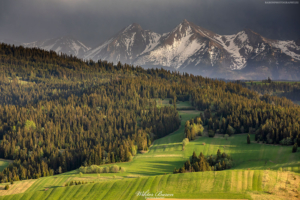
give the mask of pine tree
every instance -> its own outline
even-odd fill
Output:
[[[221,157],[221,153],[220,149],[218,149],[217,154],[217,159],[218,161]]]
[[[292,151],[293,153],[297,152],[297,148],[298,146],[296,142],[293,146]]]
[[[250,136],[248,133],[247,138],[247,144],[250,144],[251,143]]]

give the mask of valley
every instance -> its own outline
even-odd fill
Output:
[[[261,95],[261,91],[291,87],[297,87],[297,83],[263,83],[253,84],[256,88],[248,88],[239,82],[229,82],[159,69],[147,69],[119,63],[115,65],[106,61],[83,61],[72,56],[58,55],[54,52],[31,48],[16,47],[0,44],[1,65],[0,94],[0,154],[2,162],[0,199],[101,199],[145,199],[139,192],[173,194],[169,198],[201,198],[258,199],[262,197],[266,199],[296,199],[299,194],[300,167],[299,152],[297,146],[299,142],[299,107],[290,100],[267,94]],[[230,169],[226,167],[226,163],[216,163],[202,170],[193,169],[183,166],[193,156],[209,160],[208,156],[217,154],[218,150],[221,157],[223,152],[229,155],[232,162]],[[94,168],[93,173],[86,171],[90,168]],[[182,142],[190,138],[188,144]],[[175,169],[180,169],[179,174]]]
[[[299,152],[292,155],[290,147],[286,146],[259,144],[254,141],[254,135],[251,135],[252,144],[246,145],[246,135],[242,134],[231,136],[226,140],[222,135],[211,138],[206,136],[202,136],[188,144],[183,152],[182,150],[183,128],[186,120],[199,116],[200,111],[192,110],[188,111],[179,111],[180,116],[182,117],[181,126],[178,130],[171,134],[155,141],[147,153],[140,153],[135,156],[132,161],[123,163],[117,163],[117,165],[125,168],[127,172],[111,173],[91,174],[86,174],[80,175],[78,170],[68,172],[50,177],[41,178],[34,180],[15,182],[16,185],[23,184],[25,189],[19,190],[21,186],[17,187],[11,187],[8,194],[17,194],[13,196],[3,196],[1,199],[87,199],[97,197],[97,199],[144,199],[135,195],[137,191],[149,191],[153,193],[160,191],[167,194],[172,194],[177,198],[220,198],[243,199],[260,199],[262,194],[266,199],[284,199],[289,196],[293,200],[298,193],[292,190],[300,191],[298,182],[290,183],[287,190],[279,192],[277,190],[284,186],[284,182],[288,180],[293,180],[293,177],[300,181],[300,169]],[[189,157],[193,151],[201,152],[205,155],[213,154],[219,149],[233,156],[234,164],[232,169],[223,171],[207,172],[197,172],[181,174],[172,174],[174,167],[179,168]],[[89,184],[78,186],[63,186],[70,181],[87,181]],[[191,105],[186,102],[178,102],[178,107],[181,105]],[[168,99],[165,99],[163,106],[168,106]],[[0,196],[5,194],[0,191]]]

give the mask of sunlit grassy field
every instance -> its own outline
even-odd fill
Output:
[[[69,176],[62,176],[55,178],[51,177],[43,178],[32,185],[30,189],[24,193],[0,197],[0,199],[29,199],[38,200],[51,199],[55,200],[64,199],[76,199],[80,200],[87,199],[94,199],[113,200],[118,199],[123,200],[145,199],[144,197],[136,195],[140,192],[144,191],[155,195],[161,191],[164,194],[171,194],[173,198],[214,198],[249,199],[253,199],[252,196],[263,195],[269,194],[270,199],[294,199],[300,189],[299,180],[300,177],[290,172],[281,172],[270,170],[225,170],[227,171],[188,173],[180,174],[171,174],[155,176],[150,176],[134,178],[125,178],[121,179],[115,178],[104,181],[100,179],[89,179],[96,182],[82,185],[70,186],[62,186],[64,182],[72,179],[76,180],[80,179]],[[44,184],[45,187],[41,187],[44,181],[48,183]],[[286,181],[290,181],[288,185],[285,184]],[[291,191],[287,193],[281,190]]]

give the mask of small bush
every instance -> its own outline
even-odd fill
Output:
[[[230,136],[234,134],[235,134],[236,130],[232,127],[229,125],[228,124],[228,129],[227,127],[226,133]]]
[[[9,184],[5,185],[5,190],[8,190],[9,188]]]
[[[103,173],[109,173],[110,172],[109,167],[105,167]]]
[[[125,171],[125,169],[120,167],[116,165],[115,165],[108,167],[109,166],[102,168],[104,167],[100,167],[96,165],[93,165],[89,166],[85,166],[87,167],[81,166],[79,169],[79,173],[80,177],[82,177],[84,173],[98,173],[96,174],[105,173],[117,173],[121,171],[121,170]]]
[[[280,144],[283,145],[292,145],[293,142],[292,142],[291,138],[288,137],[280,141]]]
[[[83,173],[87,173],[86,169],[87,171],[87,167],[81,166],[79,169],[79,171]]]
[[[209,137],[214,137],[215,135],[215,134],[213,130],[209,130],[208,133]]]
[[[119,167],[116,165],[114,165],[110,167],[110,172],[114,173],[118,173],[119,171]]]
[[[189,139],[187,138],[185,138],[184,140],[183,138],[182,145],[183,151],[185,147],[189,142]]]
[[[122,172],[126,172],[125,168],[123,167],[121,167],[120,171]]]

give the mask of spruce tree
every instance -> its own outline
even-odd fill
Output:
[[[250,144],[251,143],[250,136],[248,133],[247,138],[247,144]]]
[[[298,146],[296,142],[293,146],[292,151],[293,153],[297,152],[297,148]]]

